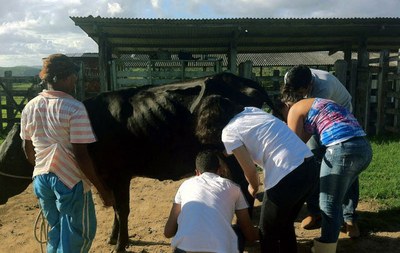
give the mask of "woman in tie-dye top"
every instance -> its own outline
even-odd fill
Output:
[[[320,198],[319,202],[322,213],[322,222],[321,237],[314,241],[314,253],[330,253],[336,252],[336,246],[342,222],[342,202],[349,188],[357,177],[369,164],[372,158],[372,151],[369,143],[365,137],[365,133],[356,119],[348,110],[331,100],[318,98],[303,99],[295,103],[282,103],[282,113],[287,122],[288,126],[306,143],[312,135],[317,135],[322,145],[326,147],[326,151],[322,160],[320,175]]]

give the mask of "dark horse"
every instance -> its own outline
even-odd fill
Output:
[[[89,151],[97,171],[103,178],[114,192],[116,199],[114,223],[109,243],[116,245],[116,252],[123,252],[128,245],[128,226],[130,183],[132,176],[140,176],[154,178],[161,180],[168,179],[177,180],[186,175],[193,173],[195,156],[201,149],[210,148],[209,144],[205,146],[197,140],[195,133],[196,117],[200,106],[204,98],[210,95],[218,95],[228,98],[239,105],[260,107],[265,103],[272,107],[272,104],[267,94],[257,82],[227,73],[222,73],[212,77],[198,79],[181,83],[157,86],[146,86],[104,93],[84,101],[87,110],[98,141],[89,145]],[[230,157],[226,161],[230,167],[233,179],[243,185],[243,192],[247,193],[247,183],[239,166],[234,158]],[[22,163],[16,171],[25,170],[24,176],[32,173],[32,167],[27,163]],[[15,187],[6,183],[12,179],[6,180],[0,175],[0,187]],[[214,148],[224,149],[221,140],[216,140],[211,145]],[[0,163],[0,170],[4,170],[4,158]],[[9,196],[1,196],[3,204]],[[249,203],[253,203],[254,199],[248,195]],[[26,188],[30,181],[21,184]],[[17,194],[22,191],[19,190],[13,193]],[[19,146],[17,151],[22,152]]]

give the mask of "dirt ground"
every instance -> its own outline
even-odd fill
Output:
[[[176,191],[182,181],[160,181],[141,177],[132,179],[131,186],[131,211],[129,219],[129,225],[130,245],[126,252],[145,253],[161,253],[172,252],[169,239],[163,238],[163,229]],[[391,217],[400,215],[398,211],[382,210],[377,203],[361,201],[359,206],[361,237],[357,239],[348,239],[344,233],[340,234],[337,252],[373,253],[377,252],[384,253],[400,253],[400,224],[393,222],[398,220]],[[37,201],[32,192],[32,188],[30,185],[23,193],[10,199],[6,204],[0,206],[0,253],[17,252],[32,253],[41,252],[41,246],[34,237],[34,225],[38,212]],[[102,206],[96,193],[94,196],[96,205],[98,224],[98,231],[90,252],[112,252],[113,246],[106,244],[113,220],[113,210]],[[308,231],[300,228],[299,222],[295,223],[298,243],[299,253],[309,252],[312,245],[312,239],[319,235],[319,230]],[[246,246],[246,252],[251,253],[259,252],[259,244]],[[260,209],[260,203],[256,201],[254,224],[258,224],[258,220]],[[299,217],[299,221],[305,216],[303,212]]]

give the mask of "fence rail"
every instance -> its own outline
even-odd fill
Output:
[[[363,125],[369,134],[400,133],[400,56],[389,56],[388,52],[382,51],[379,58],[370,59],[367,74],[369,77],[369,85],[370,89],[366,97],[367,107],[362,107],[368,112],[363,120]],[[112,73],[114,89],[118,89],[143,85],[144,84],[154,84],[156,85],[171,82],[177,82],[195,77],[199,77],[205,75],[212,75],[222,70],[219,61],[198,62],[184,61],[167,62],[172,66],[166,66],[162,63],[149,61],[143,62],[139,62],[144,66],[136,66],[137,62],[115,61]],[[0,122],[0,132],[4,133],[9,131],[15,122],[19,122],[20,118],[20,114],[26,102],[37,94],[43,87],[39,86],[39,77],[14,77],[9,73],[4,77],[0,77],[0,109],[1,113]],[[259,69],[251,67],[251,78],[254,78],[261,83],[272,96],[278,95],[280,85],[283,81],[283,76],[286,71],[284,68],[270,68],[267,70],[260,68]],[[80,80],[87,82],[94,81],[93,77],[89,78],[87,73],[83,72],[83,76]],[[78,83],[78,87],[81,86],[88,84]],[[84,99],[85,95],[82,95],[79,99]],[[93,95],[99,93],[93,91]],[[200,66],[193,66],[198,63]]]
[[[157,85],[182,81],[212,75],[221,72],[222,68],[222,64],[221,60],[150,60],[146,61],[132,60],[114,60],[111,69],[112,82],[114,86],[113,89],[116,90],[124,88],[132,87],[150,84],[153,85]]]
[[[400,55],[394,56],[389,56],[389,52],[384,50],[380,53],[380,57],[369,60],[370,67],[369,67],[371,87],[370,110],[371,110],[370,115],[369,124],[377,135],[384,134],[388,132],[393,133],[400,133],[400,59]]]
[[[4,77],[0,77],[0,110],[1,114],[0,121],[0,133],[7,133],[12,127],[16,123],[20,122],[20,115],[26,103],[32,98],[41,90],[40,81],[38,77],[13,77],[9,74]]]

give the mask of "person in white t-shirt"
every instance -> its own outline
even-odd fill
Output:
[[[294,227],[294,222],[306,199],[318,185],[319,171],[312,153],[305,144],[294,132],[289,129],[285,123],[272,115],[258,108],[252,107],[241,107],[237,106],[227,99],[217,95],[209,96],[203,100],[198,111],[198,121],[196,127],[196,135],[202,144],[217,145],[216,140],[222,140],[227,154],[233,154],[240,164],[249,183],[249,191],[254,197],[258,191],[260,184],[256,165],[262,168],[264,173],[264,194],[259,225],[260,231],[261,252],[273,253],[278,252],[285,252],[289,253],[297,252],[297,245]]]
[[[232,220],[235,213],[237,218],[239,226],[247,241],[253,242],[258,239],[258,229],[252,225],[248,211],[247,212],[248,205],[239,186],[229,179],[219,176],[224,174],[216,151],[206,150],[199,153],[196,158],[196,176],[189,179],[182,183],[177,192],[164,231],[164,235],[168,238],[174,237],[170,245],[175,248],[175,252],[203,252],[226,253],[239,253],[237,236],[232,227]]]

